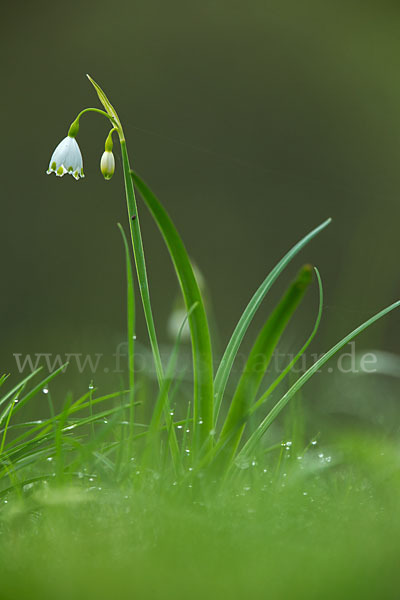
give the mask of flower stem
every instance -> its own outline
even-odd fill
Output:
[[[124,176],[129,223],[136,269],[141,297],[157,375],[160,391],[163,385],[164,375],[151,306],[147,274],[142,239],[135,195],[124,132],[117,113],[104,92],[96,82],[88,75],[88,78],[94,87],[100,100],[107,112],[105,115],[113,122],[117,129],[120,142]],[[179,457],[179,449],[173,422],[168,410],[165,410],[165,418],[167,429],[172,433],[168,436],[171,453],[176,471],[179,467],[177,457]],[[98,109],[85,109],[89,110],[95,110],[104,115],[104,112]]]
[[[108,114],[107,112],[97,108],[86,108],[81,111],[77,116],[74,122],[79,121],[79,120],[81,116],[87,112],[96,112],[106,117],[114,123],[115,123],[115,121],[114,117]]]
[[[135,195],[132,179],[130,173],[130,166],[125,139],[120,141],[124,175],[128,214],[134,255],[143,307],[155,364],[158,382],[161,388],[164,376],[163,370],[155,328],[151,305],[147,274],[139,220]]]

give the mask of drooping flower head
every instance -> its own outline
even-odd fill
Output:
[[[80,177],[84,178],[83,165],[83,161],[81,151],[75,138],[69,135],[58,144],[51,157],[47,174],[55,172],[57,176],[62,176],[66,173],[71,174],[77,181]]]
[[[71,126],[67,137],[60,142],[54,151],[51,157],[47,174],[55,172],[57,176],[62,176],[66,173],[71,174],[77,180],[84,177],[83,168],[83,161],[81,152],[75,137],[79,130],[79,120],[76,120]]]

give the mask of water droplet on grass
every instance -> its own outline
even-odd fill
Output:
[[[49,389],[46,387],[45,386],[42,390],[42,391],[44,394],[48,394],[49,393]]]

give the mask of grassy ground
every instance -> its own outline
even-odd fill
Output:
[[[289,443],[245,469],[237,469],[234,480],[221,489],[218,479],[204,481],[201,476],[178,483],[155,472],[137,473],[134,464],[126,481],[119,484],[101,470],[89,477],[85,469],[62,483],[56,481],[54,464],[49,470],[47,480],[24,486],[21,493],[9,492],[1,498],[0,578],[2,598],[103,598],[128,596],[137,598],[270,597],[318,598],[398,598],[398,567],[400,523],[398,508],[400,499],[400,454],[395,443],[367,435],[341,437],[328,454],[321,442],[310,446],[300,459],[292,453]]]

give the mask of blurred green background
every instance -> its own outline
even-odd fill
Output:
[[[84,73],[90,73],[104,88],[117,109],[125,129],[132,164],[167,207],[207,282],[222,347],[255,288],[289,247],[325,218],[332,216],[335,222],[305,250],[274,288],[255,321],[253,334],[302,262],[317,264],[324,280],[326,297],[323,325],[316,349],[319,353],[366,318],[400,296],[398,260],[400,203],[400,43],[399,30],[400,8],[397,2],[267,0],[139,1],[47,3],[41,2],[6,3],[1,19],[2,177],[1,221],[0,370],[19,378],[13,353],[112,353],[125,336],[125,300],[123,250],[116,222],[127,223],[119,150],[116,173],[112,181],[104,183],[98,166],[109,125],[94,113],[84,116],[78,140],[84,157],[85,180],[45,176],[50,156],[79,110],[99,103]],[[166,324],[178,287],[160,236],[142,205],[140,212],[156,323],[160,339],[167,343]],[[400,314],[396,312],[361,337],[359,348],[377,347],[398,353]],[[310,329],[316,310],[316,293],[311,293],[285,343],[297,349]],[[115,384],[113,376],[100,373],[95,376],[107,390]],[[147,345],[142,314],[138,316],[137,340]]]

